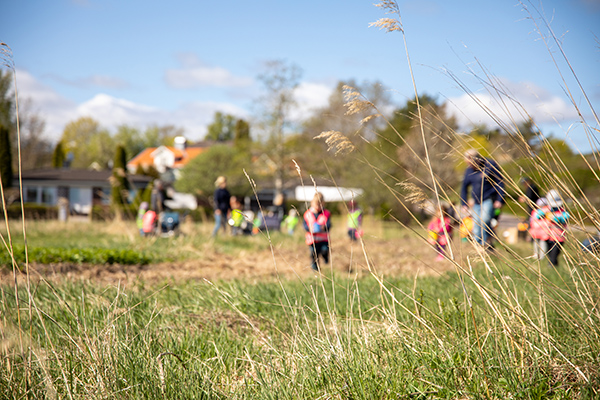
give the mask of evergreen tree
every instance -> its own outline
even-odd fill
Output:
[[[126,172],[126,152],[123,146],[119,145],[116,149],[112,177],[111,181],[112,187],[112,203],[118,214],[123,205],[127,204],[127,200],[129,193],[129,187]]]
[[[64,167],[65,161],[66,159],[66,155],[64,150],[62,141],[59,141],[55,147],[52,157],[52,164],[53,168],[60,168]]]
[[[10,144],[9,133],[10,132],[8,128],[0,124],[0,179],[4,188],[7,188],[12,186],[13,177],[11,148]]]
[[[10,130],[14,126],[13,119],[14,115],[13,113],[14,109],[14,105],[13,94],[11,91],[12,85],[12,77],[10,72],[7,70],[5,74],[1,69],[0,72],[0,125]]]
[[[234,131],[234,140],[235,146],[242,150],[249,150],[249,146],[251,141],[250,132],[250,126],[247,121],[242,119],[238,119],[235,124]]]
[[[0,69],[0,178],[4,188],[12,186],[13,175],[12,164],[12,156],[10,135],[13,125],[13,111],[14,101],[12,100],[11,87],[12,86],[11,73],[9,72],[3,73]]]
[[[224,114],[220,112],[216,112],[214,116],[214,122],[209,125],[207,134],[205,138],[207,140],[222,142],[230,141],[230,140],[234,139],[234,134],[235,126],[236,122],[235,117],[229,114]]]

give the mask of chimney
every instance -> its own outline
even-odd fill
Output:
[[[174,139],[174,147],[177,149],[182,151],[182,152],[186,150],[187,144],[187,139],[183,136],[176,136]]]

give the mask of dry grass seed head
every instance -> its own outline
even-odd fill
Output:
[[[389,32],[397,31],[404,32],[399,19],[389,18],[382,18],[374,22],[369,24],[369,28],[370,27],[374,26]],[[400,16],[399,8],[397,2],[392,0],[383,0],[374,6],[384,9],[386,12],[386,14],[396,14]]]
[[[378,3],[379,4],[374,4],[376,7],[385,9],[388,13],[397,13],[399,10],[398,6],[396,1],[392,0],[383,0]]]
[[[368,116],[364,118],[360,121],[360,124],[363,125],[369,122],[370,120],[381,116],[381,114],[377,113],[378,114],[373,114]]]
[[[382,18],[378,20],[369,24],[369,27],[377,27],[382,30],[384,30],[387,32],[399,31],[401,32],[403,31],[399,24],[398,20],[390,18]]]
[[[327,131],[322,133],[315,137],[315,139],[319,139],[324,138],[326,143],[328,146],[328,152],[335,148],[335,155],[342,154],[348,154],[352,152],[355,148],[351,141],[339,131]]]
[[[344,97],[346,101],[344,105],[347,109],[345,115],[352,115],[367,111],[375,108],[374,104],[367,100],[365,100],[361,93],[354,88],[350,86],[344,85],[343,87]]]
[[[401,188],[408,192],[405,196],[406,201],[420,206],[424,206],[429,199],[425,193],[417,186],[413,183],[409,182],[400,182],[395,185],[402,187]]]

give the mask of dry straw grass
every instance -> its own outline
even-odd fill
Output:
[[[541,262],[532,262],[501,242],[498,255],[490,256],[472,243],[452,242],[450,255],[443,264],[435,265],[424,261],[431,253],[421,227],[412,227],[414,235],[403,238],[407,248],[398,248],[397,239],[382,240],[372,248],[372,237],[384,234],[377,232],[360,240],[359,246],[337,246],[332,249],[331,275],[317,274],[314,284],[305,284],[313,303],[294,314],[297,308],[283,284],[284,279],[303,276],[303,262],[295,252],[277,247],[268,232],[269,249],[261,252],[251,251],[239,257],[210,253],[210,248],[194,249],[191,244],[184,244],[183,249],[196,252],[198,259],[188,264],[160,265],[147,269],[156,274],[156,282],[168,280],[168,267],[177,266],[184,279],[200,279],[198,264],[205,262],[206,270],[212,263],[213,273],[208,279],[215,280],[243,269],[245,259],[249,270],[266,258],[268,266],[258,275],[237,275],[243,279],[272,279],[279,283],[284,295],[281,305],[295,322],[293,334],[280,340],[289,347],[280,347],[239,304],[239,300],[226,289],[210,284],[241,320],[249,325],[252,336],[271,359],[264,363],[247,353],[243,360],[251,371],[221,378],[236,395],[248,389],[247,382],[267,383],[280,391],[294,383],[294,377],[315,355],[324,362],[316,367],[324,370],[328,364],[348,366],[356,359],[367,368],[384,367],[359,358],[362,350],[378,350],[374,345],[389,337],[415,356],[430,353],[443,360],[461,359],[457,373],[464,369],[469,380],[480,381],[479,389],[486,392],[487,398],[502,397],[501,388],[489,377],[499,376],[498,369],[525,381],[534,365],[548,365],[553,380],[575,389],[600,378],[600,373],[591,361],[600,349],[600,309],[598,305],[600,289],[600,270],[598,257],[591,258],[572,247],[566,255],[564,268],[570,272],[562,283],[550,278]],[[420,133],[420,142],[402,142],[427,174],[391,185],[380,179],[385,188],[399,200],[421,206],[432,197],[439,204],[458,195],[441,180],[430,155],[431,138],[436,137],[450,146],[448,157],[457,157],[472,145],[468,138],[453,131],[450,138],[436,133],[444,118],[423,108],[417,102],[417,112],[412,116]],[[114,394],[107,387],[119,377],[114,367],[104,365],[104,360],[114,358],[121,339],[112,328],[120,318],[127,318],[133,310],[118,309],[119,297],[124,295],[119,285],[114,301],[101,307],[112,310],[106,315],[105,328],[96,334],[89,327],[78,325],[82,336],[74,337],[65,331],[64,339],[78,349],[77,356],[85,369],[79,377],[85,398],[107,398]],[[27,279],[28,321],[39,321],[46,335],[47,349],[36,348],[28,344],[30,336],[18,323],[20,355],[30,363],[37,362],[44,372],[47,398],[56,397],[58,385],[68,398],[76,398],[63,357],[45,326],[50,316],[37,307]],[[463,299],[459,311],[464,329],[457,332],[444,316],[445,309],[438,298],[438,311],[425,306],[417,289],[417,282],[424,272],[442,276],[452,270],[461,284]],[[345,300],[350,304],[362,301],[359,278],[367,276],[378,282],[381,302],[372,306],[383,316],[381,320],[367,319],[360,310],[350,312],[345,321],[336,311],[335,291],[340,289],[333,273],[350,272],[349,291],[354,298]],[[592,202],[573,186],[575,181],[555,151],[548,145],[549,161],[537,163],[536,168],[547,173],[547,185],[558,188],[576,201],[576,205],[589,213],[591,222],[600,227],[598,212],[591,209]],[[373,112],[360,122],[384,116],[374,105],[354,88],[345,87],[347,115]],[[327,131],[318,135],[336,155],[361,155],[343,132]],[[386,0],[376,5],[397,17],[378,20],[372,26],[404,35],[397,2]],[[166,350],[154,358],[160,393],[168,394],[166,356],[173,356],[186,369],[186,364],[178,354]],[[527,112],[487,71],[481,81],[486,89],[507,104]],[[516,118],[506,121],[486,109],[527,155],[532,151],[518,130]],[[558,318],[566,329],[584,337],[582,349],[571,349],[562,334],[551,326],[551,318]],[[386,278],[406,271],[415,277],[413,287],[399,287]],[[17,332],[3,330],[3,346],[15,347]],[[63,381],[51,379],[46,364],[52,358]],[[53,292],[57,302],[77,322],[78,317],[61,298],[58,290]],[[14,266],[17,313],[20,319],[19,286],[16,280],[17,270]],[[525,283],[528,292],[537,295],[535,301],[523,294],[517,280]],[[124,222],[116,222],[106,230],[125,232]],[[442,385],[428,382],[435,390],[426,394],[442,393]],[[521,194],[518,183],[508,180],[507,186]],[[493,365],[495,356],[504,358],[505,365]],[[225,359],[218,350],[214,368]],[[491,149],[493,159],[502,153],[502,149]],[[287,375],[281,372],[285,364],[292,364]],[[568,242],[577,243],[576,235],[569,233]],[[335,240],[345,233],[332,231]],[[374,170],[378,179],[386,172]],[[334,293],[331,297],[320,298],[324,293]],[[247,176],[254,191],[257,185]],[[10,235],[4,246],[10,249]],[[9,357],[6,365],[15,368]],[[424,370],[427,364],[424,360],[419,367]],[[544,39],[558,40],[552,34]],[[465,85],[465,91],[478,99]],[[296,165],[297,173],[302,177],[300,166]],[[416,100],[418,92],[413,78]],[[583,115],[577,104],[572,105]]]

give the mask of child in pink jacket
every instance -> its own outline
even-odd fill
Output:
[[[447,214],[446,210],[442,208],[436,208],[435,214],[428,226],[428,241],[436,250],[438,254],[435,261],[441,261],[445,259],[446,247],[452,232],[452,226],[450,217]]]
[[[541,238],[545,243],[546,247],[546,254],[551,265],[555,267],[558,266],[558,258],[562,249],[562,244],[565,240],[567,222],[570,216],[563,206],[563,202],[559,193],[554,189],[549,191],[546,197],[547,205],[543,206],[535,211],[535,219],[543,223],[543,234]]]
[[[543,197],[537,200],[535,209],[534,207],[531,213],[529,223],[529,233],[532,239],[533,247],[533,258],[541,260],[547,252],[545,239],[548,222],[546,219],[538,219],[536,216],[538,210],[547,205],[546,199]]]

